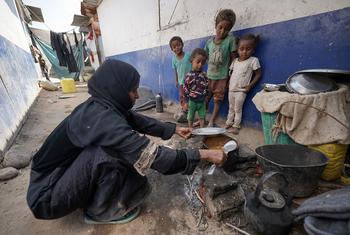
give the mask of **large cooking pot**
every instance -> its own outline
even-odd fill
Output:
[[[256,148],[255,151],[258,157],[258,161],[265,173],[271,171],[277,171],[283,173],[286,177],[289,183],[289,192],[296,197],[306,197],[312,194],[318,185],[318,181],[328,161],[328,158],[320,152],[303,146],[295,145],[289,145],[278,144],[274,145],[264,145]]]

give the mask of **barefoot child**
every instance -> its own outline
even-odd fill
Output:
[[[187,98],[189,100],[188,104],[188,117],[187,115],[189,129],[193,129],[193,121],[195,113],[198,112],[200,127],[203,128],[204,126],[204,121],[206,110],[206,105],[205,98],[207,94],[208,84],[208,79],[204,71],[202,71],[203,67],[206,63],[208,56],[205,50],[200,48],[196,48],[192,53],[190,59],[192,66],[192,70],[186,74],[184,86],[184,91]]]
[[[184,95],[183,87],[185,75],[191,70],[190,55],[182,50],[184,45],[183,42],[181,38],[177,36],[173,36],[175,37],[172,37],[169,43],[171,49],[174,53],[174,55],[172,59],[172,66],[175,71],[175,78],[176,88],[179,88],[180,105],[183,112],[187,112],[187,103],[185,98]]]
[[[232,72],[229,83],[229,111],[227,119],[225,128],[229,128],[229,132],[234,134],[238,134],[242,117],[242,110],[245,99],[247,94],[260,78],[261,76],[261,71],[260,64],[258,58],[252,56],[257,45],[258,41],[258,37],[251,34],[239,38],[238,44],[238,53],[239,57],[234,60],[229,68]]]
[[[214,126],[219,110],[221,101],[223,101],[224,97],[226,91],[229,67],[230,63],[234,56],[234,52],[236,51],[235,37],[228,35],[233,26],[234,26],[236,17],[234,12],[229,9],[224,9],[219,12],[216,17],[215,22],[215,27],[216,33],[215,37],[208,40],[205,46],[205,49],[209,56],[208,68],[209,88],[209,94],[207,98],[207,105],[209,102],[212,96],[213,97],[214,103],[214,108],[211,117],[209,121],[208,127]]]

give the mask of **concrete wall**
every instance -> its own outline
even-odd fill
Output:
[[[0,158],[8,142],[17,130],[25,116],[26,113],[38,94],[39,90],[37,83],[39,77],[38,68],[35,64],[29,48],[29,43],[22,24],[19,18],[15,5],[14,0],[8,0],[4,1],[0,1],[0,14],[3,20],[0,23]]]
[[[171,19],[171,16],[177,1],[160,0],[160,19],[158,15],[158,5],[156,0],[147,0],[134,3],[124,0],[103,0],[98,10],[104,48],[106,57],[124,60],[134,65],[139,71],[142,77],[141,84],[149,86],[156,92],[162,92],[165,98],[178,100],[178,95],[174,83],[174,73],[171,68],[171,61],[172,53],[168,45],[168,41],[172,36],[179,35],[185,40],[185,50],[189,52],[196,47],[203,47],[208,38],[214,35],[214,19],[218,9],[231,8],[236,12],[237,20],[232,33],[237,36],[248,33],[252,33],[261,35],[261,41],[256,51],[256,55],[261,61],[263,73],[263,77],[260,83],[283,83],[293,73],[298,70],[313,68],[350,69],[350,4],[349,0],[305,0],[301,1],[289,0],[280,1],[268,0],[263,1],[245,0],[233,0],[229,1],[213,0],[208,1],[180,0]],[[244,109],[243,119],[244,123],[259,126],[260,122],[260,115],[251,102],[251,98],[260,88],[259,83],[248,96]],[[227,115],[228,104],[226,99],[220,111],[223,116]]]

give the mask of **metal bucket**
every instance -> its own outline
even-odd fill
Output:
[[[290,145],[264,145],[254,149],[258,157],[258,161],[264,171],[264,172],[277,171],[284,174],[289,182],[290,182],[288,187],[289,193],[297,197],[306,197],[311,195],[318,185],[318,181],[328,161],[327,157],[323,154],[319,152],[302,146]]]

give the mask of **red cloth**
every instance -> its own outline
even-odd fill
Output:
[[[92,40],[93,40],[93,33],[94,32],[90,31],[87,36],[87,39]]]

